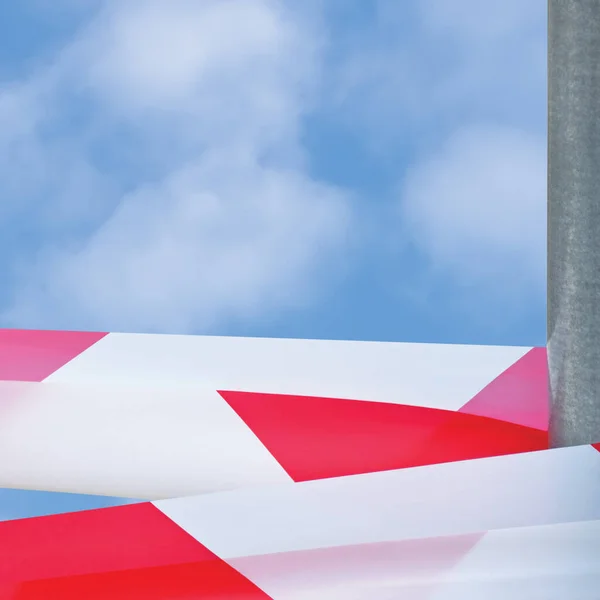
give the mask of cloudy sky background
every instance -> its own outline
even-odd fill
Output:
[[[0,3],[0,326],[386,340],[537,345],[545,341],[546,1],[538,0],[230,0],[25,0]],[[59,506],[45,494],[15,501],[17,492],[0,492],[5,517]]]

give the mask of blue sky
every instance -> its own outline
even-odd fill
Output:
[[[169,0],[26,0],[0,4],[0,175],[3,193],[0,215],[0,326],[441,342],[539,345],[545,341],[545,254],[546,0],[306,0]],[[0,491],[0,512],[7,518],[88,505],[86,499]]]

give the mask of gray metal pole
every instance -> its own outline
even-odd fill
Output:
[[[547,325],[550,396],[550,444],[554,447],[600,442],[600,0],[548,0],[548,321]]]

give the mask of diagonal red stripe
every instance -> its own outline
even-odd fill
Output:
[[[593,447],[600,452],[600,443],[595,443],[597,444],[592,444],[592,448]]]
[[[493,418],[547,431],[549,417],[547,358],[545,348],[533,348],[528,353],[506,370],[461,408],[460,412]]]
[[[220,391],[221,395],[255,434],[295,481],[302,481],[441,463],[547,449],[548,445],[547,433],[538,430],[493,419],[450,411],[402,405],[362,401],[226,391]]]
[[[199,562],[117,572],[103,573],[56,579],[28,582],[18,587],[11,597],[11,600],[122,600],[226,600],[270,600],[269,596],[250,581],[222,560],[216,558]]]
[[[0,522],[0,581],[22,581],[87,574],[98,572],[155,567],[166,564],[212,560],[214,555],[181,529],[150,503],[143,503],[113,508],[86,511],[4,522]]]
[[[106,333],[88,332],[17,330],[0,330],[0,381],[20,381],[39,382],[46,378],[107,335]]]
[[[146,599],[233,598],[263,599],[268,597],[251,582],[201,544],[149,502],[127,506],[4,522],[0,524],[0,599],[30,600],[42,598],[46,600],[142,598]]]

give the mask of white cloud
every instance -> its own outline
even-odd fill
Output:
[[[110,4],[80,42],[71,49],[71,58],[78,78],[114,110],[138,123],[149,119],[189,125],[193,119],[192,133],[205,139],[224,141],[224,135],[239,139],[244,135],[252,135],[254,140],[272,141],[269,136],[287,134],[295,125],[298,112],[304,109],[300,95],[310,90],[318,74],[318,34],[315,23],[307,23],[278,0],[206,0],[202,2],[183,0],[167,3],[157,0]]]
[[[399,147],[405,161],[407,146],[413,153],[409,170],[399,162],[399,221],[393,222],[394,236],[402,238],[400,245],[415,244],[428,258],[437,278],[449,274],[459,289],[477,289],[493,296],[506,292],[506,282],[519,292],[510,295],[520,303],[523,295],[541,288],[545,273],[545,199],[546,177],[545,140],[546,104],[546,1],[542,0],[418,0],[409,4],[388,0],[377,1],[374,23],[350,44],[350,51],[342,60],[334,82],[340,114],[372,140],[375,147],[388,153]],[[512,280],[498,274],[515,273]]]
[[[486,0],[415,0],[408,5],[391,0],[378,0],[376,17],[370,27],[365,27],[342,60],[341,76],[336,79],[340,101],[371,115],[368,125],[378,135],[386,134],[402,138],[406,131],[414,131],[415,122],[421,128],[436,128],[443,131],[465,119],[478,118],[516,122],[520,125],[544,125],[546,62],[546,0]],[[389,127],[388,118],[395,118],[395,127]],[[352,107],[347,107],[355,119]]]
[[[237,157],[230,148],[221,153],[212,153],[185,167],[157,185],[138,190],[125,197],[116,212],[76,253],[59,252],[49,260],[47,256],[40,264],[31,284],[25,287],[10,316],[13,321],[34,322],[42,310],[50,312],[62,327],[74,321],[77,326],[91,323],[102,329],[185,332],[198,327],[208,327],[231,318],[256,316],[279,307],[293,306],[314,275],[316,263],[343,242],[343,233],[348,223],[348,212],[342,195],[324,186],[312,182],[300,173],[262,167],[254,156],[242,150]]]
[[[461,45],[477,42],[487,47],[492,43],[526,35],[545,27],[545,21],[541,20],[546,9],[544,0],[531,0],[527,3],[520,0],[491,0],[485,3],[473,0],[419,0],[418,9],[424,25],[426,29],[452,38]]]
[[[14,114],[7,117],[15,126],[10,144],[27,149],[21,156],[7,150],[0,158],[1,176],[12,183],[12,213],[29,202],[30,218],[37,218],[46,235],[37,255],[19,273],[20,284],[3,321],[17,325],[158,331],[202,330],[232,318],[243,318],[294,305],[312,291],[311,285],[334,252],[343,248],[352,216],[348,198],[336,189],[310,180],[304,168],[298,133],[299,120],[311,104],[311,95],[319,77],[320,30],[317,24],[278,0],[134,1],[109,2],[49,66],[21,85],[20,95],[11,101],[11,90],[0,92],[0,99]],[[114,170],[103,169],[100,163],[110,161],[113,152],[118,156]],[[31,106],[20,115],[21,98],[31,98]],[[58,214],[54,228],[48,218]],[[43,202],[30,201],[44,193]]]
[[[408,147],[415,153],[409,171],[398,165],[400,220],[386,223],[395,236],[418,245],[434,269],[497,294],[508,279],[494,278],[494,272],[518,270],[518,287],[539,286],[544,273],[545,0],[413,0],[377,0],[375,23],[354,22],[335,38],[326,39],[319,12],[323,5],[351,12],[350,1],[298,2],[282,0],[62,0],[47,7],[77,7],[79,18],[93,17],[56,57],[41,57],[39,69],[28,79],[0,86],[0,175],[5,199],[0,205],[0,242],[24,218],[35,223],[35,239],[17,260],[18,288],[3,312],[4,323],[33,326],[185,331],[209,328],[233,319],[254,317],[303,302],[337,253],[344,251],[354,220],[348,194],[310,179],[301,142],[302,119],[326,94],[330,117],[344,119],[347,127],[390,157],[400,147],[403,161]],[[9,262],[0,252],[0,273]]]
[[[496,0],[484,3],[473,0],[426,0],[420,4],[423,29],[450,58],[449,68],[437,85],[432,114],[440,114],[447,124],[446,135],[423,156],[405,180],[401,202],[401,214],[412,224],[411,237],[436,265],[444,267],[461,282],[475,284],[497,298],[508,295],[518,302],[531,292],[539,292],[545,286],[546,194],[545,94],[546,60],[546,3],[542,1]]]
[[[405,231],[435,264],[451,268],[457,277],[466,280],[475,277],[494,287],[500,271],[511,270],[515,282],[543,284],[545,247],[546,163],[546,150],[544,142],[534,135],[504,127],[474,126],[457,130],[437,153],[419,163],[407,173],[402,192],[401,214]]]

